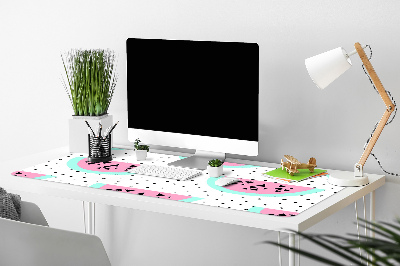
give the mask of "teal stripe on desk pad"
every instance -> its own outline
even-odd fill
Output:
[[[46,176],[35,177],[35,179],[46,179],[55,177],[56,176],[48,175],[44,175]]]
[[[96,188],[100,188],[106,185],[107,184],[101,183],[96,183],[88,187]]]
[[[204,199],[203,198],[193,197],[192,198],[184,199],[183,199],[179,201],[186,202],[194,202],[200,200]]]

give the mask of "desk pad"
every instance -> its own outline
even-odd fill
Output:
[[[287,217],[294,216],[300,213],[343,189],[343,188],[330,185],[327,181],[328,174],[309,179],[293,184],[266,177],[262,174],[275,168],[225,162],[224,165],[223,176],[236,177],[240,179],[238,183],[223,187],[214,184],[218,178],[209,177],[206,170],[199,176],[187,181],[179,181],[163,178],[145,176],[126,172],[135,167],[139,167],[143,164],[167,165],[168,163],[184,158],[179,156],[155,153],[148,153],[147,160],[137,162],[134,150],[112,148],[113,161],[105,163],[93,163],[87,162],[87,154],[72,153],[64,157],[27,168],[23,170],[13,172],[11,175],[36,179],[40,182],[57,182],[99,189],[116,191],[116,193],[126,193],[186,202],[190,204],[200,204],[223,208],[245,211],[256,213]]]

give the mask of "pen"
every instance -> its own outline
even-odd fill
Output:
[[[91,131],[93,135],[92,134],[93,138],[95,136],[94,132],[89,123],[85,120],[85,124],[86,123],[88,127]]]
[[[98,135],[96,136],[101,137],[102,126],[100,122],[99,121],[98,134]]]
[[[88,128],[88,134],[93,137],[95,136],[91,134],[93,133],[90,128]]]
[[[119,122],[120,121],[117,121],[107,134],[106,138],[107,137],[108,137],[114,129]]]

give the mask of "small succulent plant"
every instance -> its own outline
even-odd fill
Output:
[[[134,146],[135,150],[144,150],[149,151],[149,146],[147,145],[139,145],[140,141],[141,142],[139,138],[137,138],[134,143]]]
[[[223,163],[221,160],[217,159],[212,159],[214,160],[210,160],[208,163],[208,165],[210,165],[212,167],[218,167],[222,165]]]

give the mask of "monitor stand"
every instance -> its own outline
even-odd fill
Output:
[[[221,153],[204,151],[196,150],[195,154],[194,155],[190,157],[169,163],[168,165],[173,166],[188,168],[192,168],[196,169],[203,170],[207,169],[208,161],[212,160],[213,159],[218,159],[222,161],[223,163],[225,160],[225,153]]]

